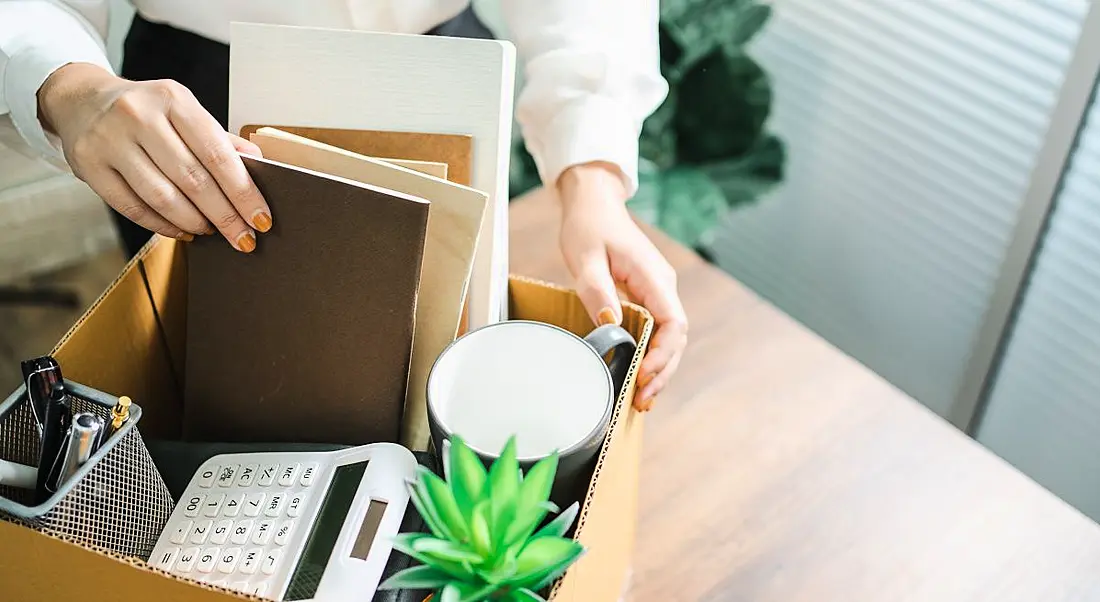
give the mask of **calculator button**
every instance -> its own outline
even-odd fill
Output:
[[[276,477],[279,467],[277,463],[265,465],[261,469],[257,483],[261,486],[266,487],[271,485]]]
[[[177,523],[170,537],[171,543],[177,544],[181,544],[185,543],[188,536],[193,525],[193,521],[186,520]]]
[[[189,572],[193,569],[199,553],[199,548],[195,547],[190,547],[183,550],[179,556],[174,571],[176,572],[185,573]]]
[[[244,499],[244,493],[236,493],[227,497],[222,507],[222,515],[228,517],[236,517],[240,511],[240,509]]]
[[[241,552],[241,548],[229,548],[223,552],[218,564],[218,571],[225,574],[230,574],[235,570],[240,558]]]
[[[243,553],[239,567],[239,572],[243,574],[249,575],[254,573],[261,559],[263,552],[260,548],[252,548]]]
[[[270,520],[264,520],[257,522],[252,537],[252,543],[258,545],[266,545],[271,538],[274,530],[274,522]]]
[[[264,507],[265,493],[252,493],[247,495],[244,502],[244,515],[250,517],[258,516]]]
[[[282,471],[278,480],[278,484],[283,487],[289,487],[293,485],[301,464],[293,463],[286,466]]]
[[[253,521],[249,520],[245,520],[237,523],[233,528],[231,536],[231,542],[234,544],[241,545],[247,542],[253,526]]]
[[[209,535],[211,529],[212,521],[208,520],[203,520],[196,523],[190,539],[191,543],[196,544],[201,544],[205,543]]]
[[[218,465],[210,465],[200,473],[197,485],[201,488],[210,488],[213,484],[214,480],[218,473],[219,469]]]
[[[170,570],[175,563],[181,549],[177,547],[172,547],[160,554],[157,558],[157,566],[162,569],[166,570]]]
[[[299,492],[290,497],[287,503],[287,516],[292,517],[298,517],[303,510],[306,502],[307,496],[304,492]]]
[[[206,573],[210,573],[213,569],[217,560],[218,560],[219,552],[218,548],[211,547],[203,550],[199,556],[196,568],[199,572]]]
[[[239,465],[231,465],[222,467],[221,468],[217,477],[216,482],[219,487],[229,487],[234,481],[239,469]]]
[[[215,494],[207,497],[204,506],[203,515],[212,518],[217,516],[222,504],[226,498],[225,494]]]
[[[318,470],[318,463],[308,463],[303,467],[300,479],[301,486],[306,487],[311,485]]]
[[[274,573],[281,557],[281,549],[275,549],[267,551],[261,563],[261,571],[265,574],[269,575]]]
[[[277,517],[280,513],[286,497],[285,493],[275,493],[270,496],[268,503],[264,512],[265,516],[272,517]]]
[[[230,584],[228,584],[228,588],[244,593],[249,593],[250,584],[246,581],[237,581]]]
[[[252,485],[258,471],[258,464],[249,464],[241,466],[237,479],[236,484],[237,487],[249,487]]]
[[[220,545],[225,543],[229,536],[230,531],[232,528],[232,521],[228,520],[222,520],[212,526],[212,531],[209,539],[211,544]]]
[[[276,530],[274,538],[274,543],[278,545],[285,545],[288,540],[292,530],[293,522],[291,521],[282,521]]]
[[[204,503],[205,499],[205,495],[193,495],[187,501],[184,510],[184,516],[191,518],[197,517]]]
[[[196,577],[199,582],[220,586],[222,585],[222,580],[225,579],[225,575],[220,574],[215,572],[216,573],[207,574]]]
[[[266,594],[268,586],[266,582],[258,582],[252,586],[251,593],[258,596],[262,596]]]

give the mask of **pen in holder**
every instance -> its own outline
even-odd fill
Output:
[[[77,429],[101,422],[110,433],[93,433],[98,447],[89,455],[80,458],[75,468],[71,461],[59,463],[59,467],[70,465],[47,498],[36,504],[35,490],[0,485],[0,517],[40,531],[59,535],[86,545],[96,546],[119,554],[147,559],[172,512],[173,501],[137,430],[142,408],[135,404],[129,405],[129,416],[116,430],[109,428],[113,419],[112,410],[118,403],[118,397],[66,380],[63,387],[70,397],[72,415],[90,414]],[[28,399],[25,384],[0,405],[0,460],[30,466],[38,466],[41,440],[35,412]]]

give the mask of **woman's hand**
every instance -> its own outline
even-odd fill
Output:
[[[634,222],[626,209],[626,193],[617,169],[609,164],[593,163],[571,167],[558,180],[558,191],[562,206],[561,248],[567,265],[575,280],[578,294],[596,324],[621,323],[622,311],[615,285],[621,285],[624,291],[652,313],[656,322],[656,329],[639,372],[634,407],[645,412],[651,408],[654,396],[665,387],[679,365],[687,340],[687,319],[677,292],[676,273],[668,262]]]
[[[239,251],[250,252],[257,246],[254,229],[265,233],[272,225],[270,210],[248,174],[236,151],[260,156],[258,147],[226,132],[185,87],[173,81],[130,82],[93,65],[74,63],[60,68],[45,81],[38,94],[40,116],[44,125],[61,139],[66,160],[76,176],[83,180],[115,210],[146,229],[177,239],[191,240],[194,235],[220,233]]]

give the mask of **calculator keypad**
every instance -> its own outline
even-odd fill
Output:
[[[321,474],[318,462],[266,463],[204,467],[181,502],[181,507],[166,531],[171,546],[150,561],[157,567],[201,581],[216,583],[234,590],[262,596],[269,591],[268,577],[279,571],[284,555],[283,547],[289,544],[298,518],[304,514],[309,501],[308,491]]]

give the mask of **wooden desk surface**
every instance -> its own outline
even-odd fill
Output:
[[[691,330],[689,348],[676,378],[647,418],[638,532],[631,599],[635,602],[705,600],[757,602],[859,602],[928,601],[1050,602],[1100,600],[1100,527],[1028,479],[870,371],[734,281],[658,233],[651,235],[677,269]],[[514,203],[511,210],[511,271],[570,285],[570,280],[557,250],[557,210],[546,193],[537,193]]]

